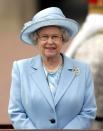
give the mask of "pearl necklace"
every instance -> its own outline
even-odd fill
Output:
[[[57,67],[53,69],[48,69],[44,64],[44,66],[46,69],[48,73],[53,74],[60,68],[63,62],[62,61],[62,55],[60,58],[60,61]]]

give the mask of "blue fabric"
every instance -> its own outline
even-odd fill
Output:
[[[10,97],[8,111],[10,118],[11,121],[15,129],[87,129],[91,127],[91,125],[95,118],[96,114],[96,109],[97,109],[95,101],[94,90],[93,82],[90,70],[88,64],[74,60],[70,59],[63,55],[64,63],[59,82],[54,99],[53,98],[49,87],[46,78],[41,59],[41,55],[35,56],[37,57],[16,61],[14,62],[12,72],[12,80],[10,92]],[[80,70],[80,73],[76,73],[76,70],[74,70],[74,66],[79,68],[76,69]],[[50,119],[55,119],[55,123],[51,123]]]
[[[52,93],[53,97],[55,97],[56,89],[57,89],[60,76],[62,70],[62,66],[54,73],[50,73],[46,70],[45,66],[44,68],[46,75],[48,83]]]
[[[27,44],[33,44],[30,36],[32,32],[34,32],[43,27],[48,26],[56,26],[66,29],[69,33],[69,38],[71,39],[78,33],[79,27],[78,23],[74,20],[69,18],[66,18],[60,8],[54,7],[50,7],[48,8],[47,8],[38,12],[33,18],[32,20],[24,24],[24,27],[21,32],[20,37],[21,41],[22,41]],[[34,43],[35,44],[37,44],[35,40]]]

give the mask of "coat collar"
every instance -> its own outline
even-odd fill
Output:
[[[39,55],[35,56],[37,57],[32,58],[31,65],[33,68],[37,70],[38,69],[42,66],[42,61],[40,53]],[[73,61],[62,53],[60,54],[63,56],[64,62],[64,68],[67,69],[72,70],[74,65],[72,62]]]
[[[49,104],[53,109],[55,112],[55,107],[53,99],[49,86],[47,82],[45,73],[43,68],[42,61],[40,53],[39,55],[33,58],[32,57],[31,63],[32,71],[34,72],[31,73],[33,81],[35,82],[37,86],[40,90],[44,96],[45,99],[46,97],[46,99]]]
[[[33,58],[32,57],[31,63],[31,67],[35,69],[35,70],[39,69],[42,65],[42,61],[40,53],[39,55],[38,55]]]
[[[59,82],[59,83],[56,93],[55,98],[53,99],[50,89],[46,80],[46,75],[45,75],[42,63],[41,56],[40,54],[37,56],[33,58],[32,57],[31,65],[32,69],[36,72],[34,73],[32,73],[32,77],[33,79],[36,83],[46,99],[51,107],[55,110],[55,107],[66,91],[70,86],[70,85],[73,80],[75,76],[75,75],[72,70],[73,70],[73,67],[74,65],[71,59],[70,59],[63,54],[61,52],[62,57],[63,55],[64,63],[63,68]]]
[[[67,57],[63,54],[62,54],[64,61],[63,69],[61,75],[59,82],[59,83],[56,93],[55,98],[54,102],[55,100],[55,107],[57,104],[63,96],[65,93],[67,89],[69,89],[70,86],[72,82],[75,77],[75,74],[73,72],[74,65],[73,60]]]

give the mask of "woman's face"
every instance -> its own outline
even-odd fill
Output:
[[[45,27],[39,30],[38,32],[37,43],[40,49],[41,53],[43,57],[55,57],[59,55],[60,55],[60,51],[62,47],[63,42],[61,41],[63,41],[62,36],[62,32],[60,28],[58,27],[52,26],[48,26],[50,27]]]

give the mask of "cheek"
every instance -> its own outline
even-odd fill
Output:
[[[43,48],[43,44],[38,40],[37,39],[37,44],[39,49],[41,50]]]
[[[61,49],[63,44],[61,41],[58,45],[58,49]]]

